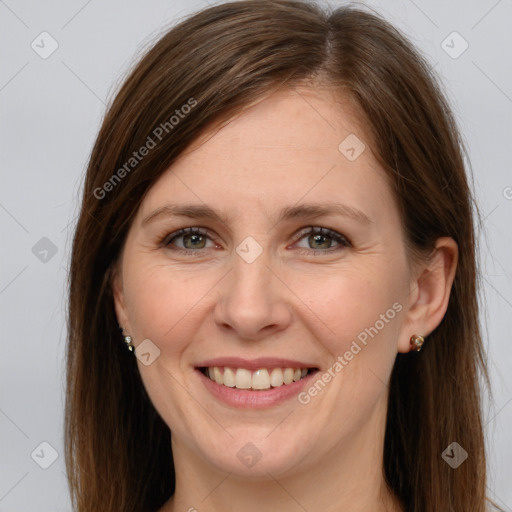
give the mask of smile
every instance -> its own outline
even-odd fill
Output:
[[[304,378],[311,372],[317,370],[312,368],[294,368],[290,367],[278,368],[260,368],[254,371],[244,368],[237,368],[213,366],[199,368],[200,371],[211,380],[222,386],[244,390],[266,390],[292,384]]]

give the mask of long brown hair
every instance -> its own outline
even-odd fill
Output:
[[[351,97],[367,127],[376,154],[389,177],[400,210],[409,253],[414,258],[429,251],[438,237],[451,236],[459,246],[459,262],[446,315],[420,354],[398,354],[391,378],[383,467],[387,482],[408,512],[484,512],[485,506],[486,473],[479,378],[487,376],[478,323],[477,278],[472,197],[466,176],[462,145],[452,114],[429,66],[396,29],[374,14],[345,6],[328,13],[315,5],[291,0],[248,0],[214,6],[189,17],[167,32],[143,57],[126,80],[108,109],[91,156],[84,185],[82,206],[73,243],[70,273],[65,434],[66,461],[73,504],[77,511],[155,511],[173,494],[175,481],[169,429],[157,413],[144,389],[134,357],[125,347],[115,317],[109,272],[117,259],[135,213],[151,185],[205,129],[218,121],[225,121],[273,91],[317,78]],[[442,459],[442,451],[455,440],[470,456],[455,470]],[[148,136],[154,144],[143,158],[132,159],[141,146],[150,146]]]

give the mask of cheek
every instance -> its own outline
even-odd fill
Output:
[[[386,269],[386,265],[368,265],[347,269],[336,269],[296,279],[294,290],[303,303],[304,319],[306,315],[306,307],[309,312],[308,316],[311,320],[310,329],[314,331],[316,336],[326,347],[333,358],[351,349],[352,341],[359,341],[362,347],[368,347],[371,340],[381,340],[380,346],[386,350],[382,345],[396,342],[403,306],[400,302],[400,298],[403,294],[402,287],[405,277]]]
[[[161,348],[171,349],[175,351],[181,350],[185,341],[184,331],[188,331],[193,325],[197,324],[198,313],[208,301],[208,293],[214,284],[214,280],[203,274],[201,280],[187,272],[181,272],[166,266],[154,266],[146,267],[142,266],[127,272],[125,284],[128,311],[135,339],[149,338]]]

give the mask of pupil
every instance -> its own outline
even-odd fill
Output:
[[[200,242],[203,237],[203,236],[195,234],[191,235],[186,235],[184,239],[185,245],[188,249],[187,245],[187,241],[191,241],[192,243],[192,247],[198,248],[196,247],[202,248],[202,246],[198,246],[200,245],[196,243],[199,241]]]
[[[327,240],[329,238],[325,236],[320,234],[315,234],[317,235],[311,235],[313,242],[314,243],[320,242],[320,245],[326,246],[322,248],[329,248],[329,244],[328,241],[323,244],[321,242],[322,238],[323,240]]]

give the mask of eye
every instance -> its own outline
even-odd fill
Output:
[[[216,245],[211,238],[209,234],[206,230],[199,228],[184,228],[171,234],[164,238],[161,244],[173,250],[189,253],[208,248],[216,247]],[[212,245],[207,246],[208,239]],[[179,245],[180,242],[182,246]]]
[[[344,236],[337,232],[327,228],[310,226],[301,231],[297,234],[299,243],[304,238],[306,242],[309,250],[299,251],[300,254],[323,253],[336,251],[351,246],[350,242]],[[334,242],[336,245],[332,246]]]

